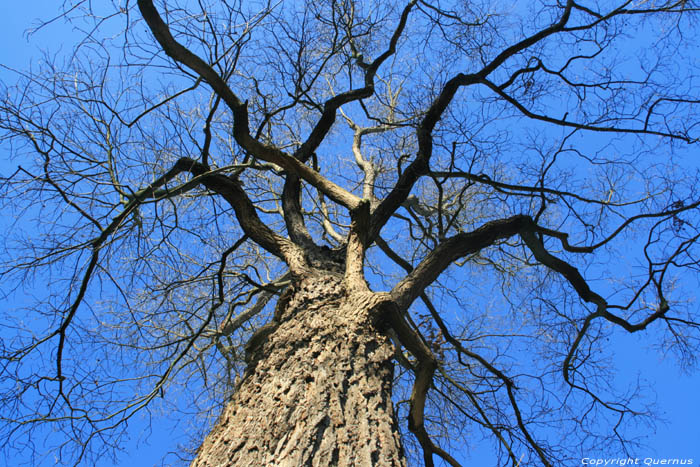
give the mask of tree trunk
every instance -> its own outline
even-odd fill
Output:
[[[290,288],[279,300],[273,321],[253,336],[247,348],[248,369],[232,399],[199,450],[193,466],[401,466],[405,464],[391,399],[393,347],[376,322],[379,295],[369,292],[349,294],[341,278],[326,275],[306,278]]]

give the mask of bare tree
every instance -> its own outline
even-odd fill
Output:
[[[609,363],[611,343],[620,332],[643,333],[691,365],[698,350],[698,313],[691,301],[698,272],[698,165],[690,156],[700,136],[697,9],[693,1],[469,2],[458,0],[268,2],[191,0],[106,2],[66,0],[58,19],[85,33],[69,55],[49,56],[3,89],[0,117],[2,143],[11,150],[11,165],[1,176],[6,231],[1,275],[5,297],[28,306],[3,313],[0,384],[0,430],[6,455],[33,453],[32,462],[84,463],[120,450],[134,415],[158,409],[194,417],[193,449],[180,454],[191,465],[404,465],[408,462],[459,464],[452,442],[469,445],[490,437],[501,465],[563,465],[591,450],[625,452],[637,442],[628,427],[654,420],[645,387],[621,388]]]

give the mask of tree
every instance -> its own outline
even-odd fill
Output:
[[[690,157],[700,135],[696,8],[692,1],[538,2],[388,1],[321,0],[313,2],[173,1],[156,5],[150,0],[110,5],[66,0],[60,17],[83,34],[70,55],[48,56],[3,91],[0,124],[4,144],[11,148],[12,166],[1,178],[7,224],[2,278],[5,295],[33,302],[3,317],[1,429],[6,455],[31,450],[38,465],[48,449],[59,463],[80,463],[118,450],[133,416],[159,407],[205,417],[194,437],[202,446],[181,456],[196,465],[405,465],[407,461],[460,465],[449,443],[469,432],[468,443],[487,433],[494,440],[501,465],[564,465],[591,450],[627,452],[634,444],[635,423],[653,420],[644,388],[619,388],[607,363],[619,332],[644,334],[692,365],[698,349],[698,315],[691,298],[698,268],[698,165]]]

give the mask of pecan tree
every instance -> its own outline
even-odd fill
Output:
[[[632,446],[637,420],[653,420],[643,388],[620,387],[607,359],[621,333],[643,333],[691,364],[698,345],[697,311],[691,304],[700,226],[697,165],[689,155],[700,134],[696,7],[693,1],[468,2],[459,0],[266,2],[189,0],[108,2],[66,1],[59,17],[82,35],[71,52],[49,56],[5,86],[0,111],[1,141],[11,154],[2,175],[4,224],[3,289],[17,310],[3,314],[0,383],[5,454],[21,451],[39,465],[46,451],[61,463],[81,463],[120,449],[133,417],[159,409],[194,416],[193,449],[180,456],[193,465],[404,465],[409,461],[460,465],[464,448],[490,438],[500,465],[561,465],[593,449],[617,453]]]

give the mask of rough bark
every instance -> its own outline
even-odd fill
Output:
[[[273,321],[254,335],[248,346],[248,369],[232,399],[199,450],[193,466],[354,466],[358,465],[391,466],[405,465],[391,399],[393,348],[377,320],[381,294],[348,292],[341,276],[325,274],[307,277],[290,287],[279,300]]]

